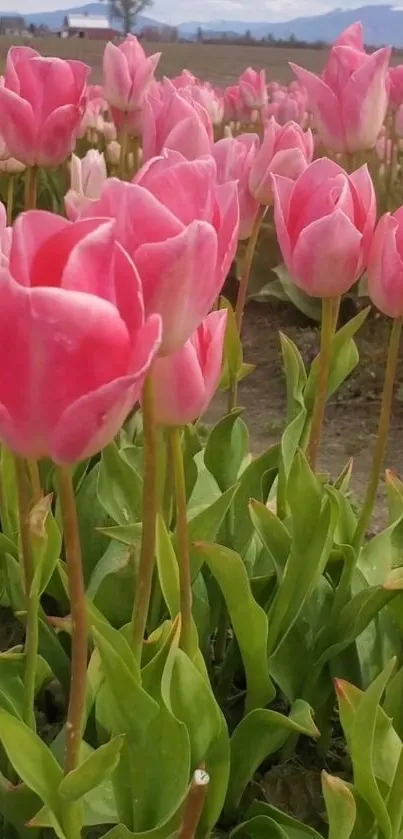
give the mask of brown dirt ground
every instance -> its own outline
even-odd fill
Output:
[[[256,370],[239,385],[239,404],[245,407],[245,418],[249,429],[252,449],[257,453],[277,442],[282,431],[286,407],[285,384],[279,342],[279,331],[283,331],[298,347],[306,364],[311,361],[319,350],[319,334],[317,326],[313,326],[291,306],[278,303],[260,303],[250,302],[245,313],[243,336],[245,361],[256,364]],[[350,457],[354,458],[352,490],[358,501],[363,497],[372,457],[373,446],[376,435],[386,358],[389,324],[383,318],[371,314],[356,338],[360,356],[360,365],[328,403],[319,461],[320,468],[336,477]],[[403,477],[403,354],[402,350],[397,378],[387,457],[385,465]],[[381,486],[373,524],[374,531],[384,525],[386,516],[384,492]],[[209,419],[217,419],[225,404],[224,397],[220,395],[210,412]]]

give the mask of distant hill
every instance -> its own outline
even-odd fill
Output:
[[[397,47],[403,47],[403,9],[392,5],[372,5],[348,10],[336,9],[326,14],[309,17],[301,17],[286,22],[214,20],[200,22],[196,21],[184,23],[178,26],[179,35],[184,38],[195,39],[200,28],[207,35],[220,34],[242,35],[248,30],[253,38],[259,39],[271,35],[277,39],[293,37],[312,43],[316,41],[332,42],[344,28],[360,19],[363,25],[366,43],[376,46],[387,44]],[[106,1],[90,3],[81,7],[50,12],[29,13],[24,15],[27,24],[46,25],[53,31],[61,28],[65,15],[72,12],[100,15],[107,13],[108,5]],[[164,29],[166,25],[151,18],[139,15],[135,29],[139,32],[146,28],[157,27]]]

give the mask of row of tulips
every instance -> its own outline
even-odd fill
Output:
[[[331,666],[403,586],[397,575],[363,584],[362,556],[385,451],[403,313],[403,209],[378,216],[378,207],[397,205],[401,69],[388,70],[390,50],[366,54],[359,24],[348,29],[333,47],[321,78],[295,66],[297,80],[286,89],[250,68],[224,93],[184,72],[174,80],[155,81],[159,55],[148,57],[134,36],[105,48],[103,87],[88,86],[89,68],[79,62],[43,57],[29,47],[11,48],[0,88],[2,157],[8,161],[7,208],[0,205],[0,441],[0,510],[5,563],[20,555],[22,574],[18,576],[26,627],[21,714],[17,700],[0,707],[0,740],[18,776],[45,806],[27,805],[32,828],[53,828],[60,839],[78,839],[90,816],[78,803],[111,776],[117,805],[111,818],[123,835],[189,839],[212,830],[222,810],[229,821],[262,759],[299,735],[318,736],[310,707],[325,725],[329,701],[329,650],[335,650]],[[288,424],[280,446],[248,464],[244,443],[247,432],[236,410],[238,382],[245,373],[240,337],[254,253],[270,209],[288,277],[296,290],[322,301],[321,351],[308,376],[296,347],[283,340],[288,396]],[[316,467],[327,394],[353,370],[356,350],[352,340],[365,312],[335,335],[341,298],[365,275],[373,305],[393,320],[379,434],[364,506],[356,521],[346,495],[351,467],[329,488],[317,478]],[[109,538],[129,544],[135,579],[130,626],[113,628],[94,601],[104,562],[95,567],[87,593],[75,498],[83,481],[96,474],[97,497],[116,526]],[[63,772],[37,735],[33,701],[41,667],[42,593],[58,594],[65,605],[67,589],[70,615],[49,622],[72,637]],[[294,663],[284,676],[286,640],[311,596],[319,603],[319,579],[333,605],[313,630],[312,656],[294,691]],[[394,824],[384,836],[399,839],[403,817],[393,792],[382,810],[357,773],[357,802],[361,796],[380,824]],[[196,426],[221,383],[229,389],[229,415],[212,432],[204,451]],[[241,245],[244,249],[235,312],[220,295]],[[295,826],[272,811],[254,814],[277,836],[294,836]],[[241,691],[244,707],[231,745],[218,697],[227,711]],[[5,490],[12,458],[18,493],[18,546]],[[200,480],[200,453],[211,479],[202,511],[187,509]],[[86,727],[93,704],[100,746],[85,760]],[[41,178],[50,176],[60,214],[41,207]],[[335,818],[340,786],[323,779],[330,820]],[[266,708],[275,697],[274,681],[291,706],[288,717]],[[44,494],[48,467],[56,472],[57,504]],[[17,212],[21,168],[25,168],[24,212]],[[357,585],[366,616],[354,621]],[[62,683],[62,670],[52,634],[53,664]],[[65,564],[60,562],[59,525],[63,527]],[[340,681],[338,691],[341,710],[348,687]],[[260,835],[252,813],[248,836]],[[342,799],[352,808],[349,788],[342,786]],[[336,555],[342,571],[328,571]],[[376,717],[381,694],[370,706]],[[13,825],[21,817],[9,806]],[[14,573],[11,603],[18,587]],[[374,170],[374,148],[381,157]]]

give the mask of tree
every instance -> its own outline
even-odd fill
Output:
[[[112,18],[122,21],[124,34],[127,35],[132,31],[135,21],[137,15],[146,8],[151,6],[154,0],[109,0],[110,9]]]

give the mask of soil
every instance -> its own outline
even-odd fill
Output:
[[[372,312],[356,337],[361,360],[355,371],[328,403],[318,465],[320,469],[336,478],[350,457],[354,459],[352,490],[354,499],[361,501],[364,496],[377,429],[386,360],[390,322]],[[306,364],[314,358],[319,348],[319,330],[292,306],[280,303],[259,303],[250,301],[245,312],[243,331],[244,361],[256,364],[256,370],[239,385],[239,404],[245,407],[244,416],[249,429],[251,450],[257,454],[278,441],[283,429],[286,405],[285,382],[279,343],[279,331],[283,331],[297,345]],[[403,350],[400,358],[395,390],[387,456],[384,465],[403,477]],[[376,532],[386,524],[386,508],[384,487],[381,483],[371,529]],[[225,396],[220,394],[208,415],[208,420],[216,421],[225,409]]]

